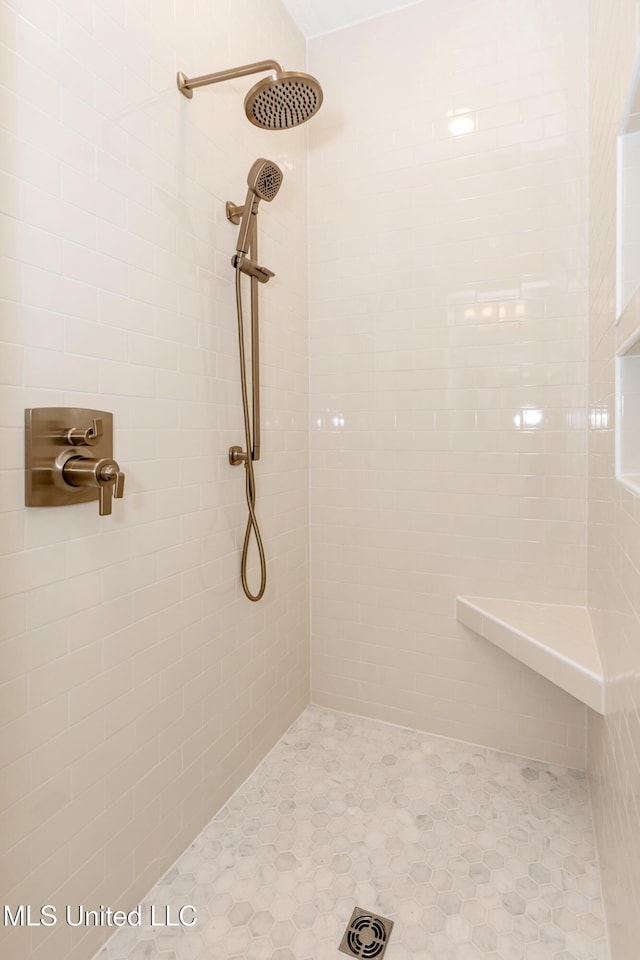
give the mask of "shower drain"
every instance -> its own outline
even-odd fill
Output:
[[[393,921],[356,907],[352,915],[339,947],[340,951],[350,956],[369,960],[382,957],[387,946],[393,925]]]

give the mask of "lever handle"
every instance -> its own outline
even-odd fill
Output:
[[[101,516],[110,515],[112,511],[112,498],[123,498],[125,476],[116,461],[110,458],[95,459],[81,456],[68,459],[62,469],[64,480],[72,486],[85,487],[96,487],[99,491],[99,512]]]
[[[123,498],[125,475],[120,469],[117,462],[108,460],[102,461],[104,465],[99,471],[97,475],[100,485],[100,498],[99,515],[110,515],[112,511],[112,498]]]
[[[94,445],[103,437],[103,422],[101,418],[93,418],[91,426],[83,430],[82,428],[70,428],[65,435],[68,443],[72,445]]]

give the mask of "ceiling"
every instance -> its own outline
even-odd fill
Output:
[[[282,0],[303,35],[308,38],[333,31],[358,22],[376,17],[388,12],[412,5],[420,0]]]

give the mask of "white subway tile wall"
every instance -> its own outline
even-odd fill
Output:
[[[310,423],[313,695],[317,703],[566,765],[586,765],[584,706],[455,621],[456,594],[590,605],[606,677],[608,717],[589,714],[589,765],[613,960],[634,957],[640,939],[638,649],[640,567],[637,499],[614,480],[614,354],[630,323],[615,327],[615,141],[640,25],[640,0],[432,0],[309,42],[310,69],[322,79],[326,104],[309,129],[311,320],[307,343],[307,130],[268,135],[247,125],[241,105],[249,80],[200,91],[189,104],[174,87],[177,68],[193,75],[270,56],[302,68],[305,44],[277,0],[265,0],[257,31],[254,1],[107,0],[24,3],[8,0],[0,7],[1,290],[0,333],[0,826],[0,884],[4,903],[135,904],[309,702],[307,437]],[[253,608],[238,589],[238,551],[244,531],[243,478],[227,466],[226,449],[241,439],[235,312],[229,261],[235,234],[223,214],[226,199],[243,202],[247,170],[260,154],[282,165],[286,179],[275,203],[260,208],[262,258],[277,276],[262,293],[264,443],[258,508],[270,561],[267,599]],[[44,510],[23,509],[23,408],[63,404],[111,409],[116,419],[115,453],[127,473],[126,494],[110,518],[98,518],[96,504]],[[87,960],[105,932],[59,926],[0,931],[5,960]]]
[[[1,6],[2,285],[0,387],[0,663],[0,766],[1,882],[3,903],[132,905],[151,887],[308,703],[306,130],[266,133],[248,124],[241,104],[252,78],[198,91],[189,102],[176,90],[176,70],[196,75],[272,56],[291,68],[305,68],[305,43],[278,0],[261,5],[260,30],[255,29],[255,2],[179,3],[156,0],[27,3],[10,0]],[[243,440],[231,258],[237,231],[225,218],[225,200],[243,203],[250,164],[263,154],[282,166],[285,178],[276,202],[260,207],[261,257],[277,278],[261,290],[264,456],[257,468],[258,507],[270,570],[266,598],[257,608],[244,598],[239,583],[239,553],[245,526],[244,473],[227,465],[228,446]],[[125,497],[102,519],[95,503],[51,509],[23,509],[23,408],[50,405],[86,406],[114,412],[114,452],[126,474]],[[62,922],[54,928],[0,929],[3,960],[87,960],[111,929],[71,929]]]
[[[325,84],[325,105],[310,132],[310,341],[312,696],[316,703],[555,762],[584,767],[586,718],[583,705],[455,621],[455,595],[464,593],[583,606],[586,599],[587,130],[587,0],[552,3],[541,0],[432,0],[309,41],[310,68]]]
[[[595,825],[597,833],[612,960],[626,960],[637,955],[640,938],[640,724],[640,644],[640,559],[638,552],[640,533],[638,498],[615,479],[614,434],[616,411],[614,388],[614,355],[639,321],[637,311],[615,325],[616,236],[616,138],[621,128],[624,101],[630,85],[635,51],[640,38],[640,3],[636,0],[591,0],[590,7],[590,274],[591,289],[589,407],[589,601],[606,681],[607,717],[589,716],[589,764]]]

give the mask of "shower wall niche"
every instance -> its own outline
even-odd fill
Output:
[[[616,360],[616,477],[627,487],[635,493],[640,493],[640,326],[635,331],[618,352]],[[634,301],[640,303],[640,294],[636,294]]]
[[[640,287],[640,53],[636,58],[633,69],[617,145],[617,241],[616,267],[616,318],[618,322]]]
[[[616,295],[617,307],[616,314],[618,321],[640,286],[640,128],[640,115],[629,117],[629,123],[635,127],[632,131],[624,132],[618,139],[618,226],[617,287]],[[640,109],[640,103],[634,109]]]
[[[616,321],[617,325],[616,379],[615,474],[618,480],[634,493],[640,493],[640,354],[640,50],[636,55],[617,142],[616,253]]]

